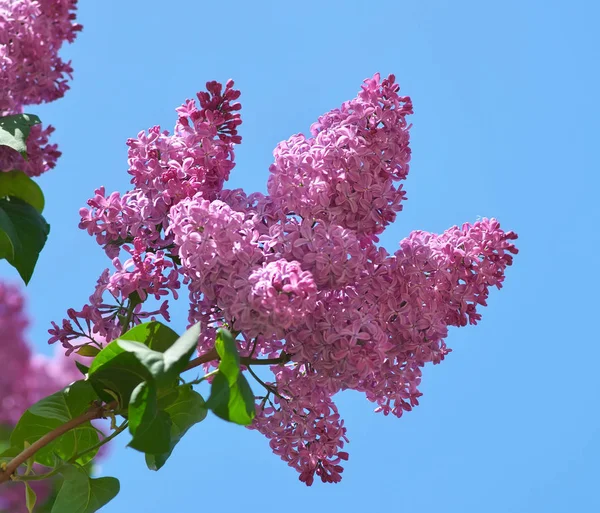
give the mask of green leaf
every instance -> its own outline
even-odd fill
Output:
[[[0,146],[7,146],[19,152],[24,157],[28,156],[26,152],[27,148],[26,142],[32,126],[41,122],[38,116],[27,114],[16,115],[0,117]]]
[[[125,340],[138,342],[144,344],[154,351],[163,353],[175,343],[179,337],[177,333],[167,326],[158,321],[149,322],[137,325],[124,334],[119,337],[120,340]]]
[[[189,362],[190,357],[197,347],[197,343],[200,327],[197,325],[188,330],[168,347],[164,353],[156,351],[142,343],[128,340],[119,339],[114,342],[124,351],[135,356],[135,357],[151,375],[156,382],[159,388],[171,386],[178,380],[180,374],[186,367]]]
[[[29,475],[32,471],[35,460],[34,456],[31,456],[26,462],[26,468],[25,475]],[[27,442],[24,443],[25,449],[26,449],[31,445]]]
[[[79,371],[85,376],[86,376],[89,370],[89,367],[76,360],[75,359],[75,364]]]
[[[240,369],[239,355],[235,341],[228,330],[220,329],[217,335],[215,346],[221,359],[217,373],[213,379],[210,396],[206,404],[215,414],[225,420],[243,425],[250,425],[255,415],[255,400],[254,393]]]
[[[191,356],[197,348],[198,341],[200,334],[200,323],[198,323],[186,331],[175,343],[164,352],[165,366],[165,372],[171,373],[176,376],[183,372],[187,366]]]
[[[110,402],[112,396],[116,396],[121,406],[127,407],[134,389],[143,382],[154,383],[159,391],[176,385],[181,371],[187,366],[190,357],[196,348],[199,335],[199,326],[193,327],[182,336],[173,341],[173,332],[159,323],[148,323],[140,327],[134,328],[125,335],[132,339],[142,339],[160,349],[166,348],[164,353],[154,350],[146,345],[135,340],[117,339],[106,346],[94,359],[88,372],[88,378],[102,399]]]
[[[233,381],[220,371],[214,377],[211,388],[211,394],[207,403],[207,407],[212,410],[215,414],[224,420],[242,425],[250,425],[255,415],[255,411],[254,394],[245,377],[240,373],[234,381]]]
[[[36,505],[35,513],[51,513],[51,509],[55,502],[59,489],[62,484],[63,480],[58,475],[56,479],[46,481],[46,485],[49,489],[44,501]]]
[[[132,440],[128,445],[133,448],[142,452],[157,453],[161,453],[169,451],[170,447],[170,440],[171,420],[168,414],[163,410],[159,410],[157,404],[157,397],[155,384],[151,382],[146,382],[140,384],[133,392],[129,406],[129,428],[132,435]]]
[[[93,361],[88,372],[88,379],[100,397],[107,402],[112,401],[115,395],[121,408],[127,408],[133,390],[142,382],[152,379],[152,375],[139,361],[134,354],[126,352],[117,342],[113,341],[100,351]]]
[[[7,426],[0,424],[0,458],[3,452],[11,446],[9,441],[11,432],[11,428]]]
[[[81,347],[75,352],[79,355],[86,357],[93,357],[97,355],[100,351],[98,347],[90,345],[85,345]]]
[[[6,258],[11,265],[15,267],[26,284],[30,281],[40,253],[46,242],[50,230],[50,226],[36,209],[18,198],[11,197],[10,199],[0,199],[0,259]]]
[[[181,439],[193,425],[204,420],[207,414],[207,410],[205,402],[201,395],[194,391],[190,385],[185,385],[177,388],[177,395],[165,409],[172,422],[170,433],[170,446],[169,450],[161,454],[146,454],[146,462],[148,467],[152,470],[159,470],[165,463],[170,456],[174,448]],[[162,403],[159,399],[159,407]]]
[[[31,413],[38,416],[56,420],[65,423],[82,414],[90,407],[92,403],[97,397],[89,383],[81,380],[73,383],[61,391],[51,395],[32,405],[28,410]]]
[[[22,171],[14,170],[0,173],[0,198],[10,196],[18,198],[32,206],[41,214],[44,208],[45,201],[43,193],[38,184]]]
[[[10,460],[19,455],[22,451],[21,449],[9,445],[4,447],[6,448],[0,454],[0,459],[5,459]]]
[[[26,506],[29,513],[32,513],[34,507],[36,503],[37,498],[36,494],[30,486],[29,483],[25,482],[26,500]]]
[[[32,444],[43,436],[69,421],[85,413],[97,397],[89,383],[84,381],[77,381],[63,390],[43,399],[28,409],[23,415],[13,430],[10,439],[12,449],[22,451],[27,443]],[[44,465],[51,467],[55,464],[55,455],[66,461],[78,453],[98,443],[99,439],[97,432],[89,421],[74,429],[67,432],[36,452],[35,461]],[[76,461],[83,465],[92,459],[97,451],[90,451]]]
[[[50,513],[94,513],[113,499],[119,493],[120,487],[119,481],[115,478],[107,477],[95,479],[90,478],[83,469],[68,465],[61,472],[65,479]]]
[[[142,343],[118,339],[115,342],[121,349],[135,358],[153,378],[162,382],[168,380],[165,379],[165,367],[163,354],[152,350]]]
[[[215,342],[215,346],[220,358],[219,370],[229,375],[229,374],[233,375],[239,373],[240,360],[236,342],[230,332],[225,329],[220,329],[217,334],[217,337]]]
[[[137,291],[135,291],[130,294],[129,294],[128,298],[130,302],[130,306],[134,308],[138,305],[143,303],[144,302]]]

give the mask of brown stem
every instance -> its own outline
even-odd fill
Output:
[[[219,358],[217,351],[214,347],[208,352],[190,361],[186,368],[183,370],[186,371],[192,369],[202,364],[210,362],[214,360],[218,360]]]
[[[254,359],[247,357],[240,357],[240,364],[248,367],[252,365],[271,365],[284,364],[290,361],[290,355],[283,353],[279,357],[268,359]],[[215,348],[213,348],[208,352],[190,361],[188,365],[185,369],[186,371],[194,368],[198,366],[215,360],[219,360],[219,356]]]
[[[275,358],[265,359],[254,359],[246,357],[240,357],[240,363],[245,366],[249,367],[250,366],[269,365],[273,365],[284,364],[290,361],[291,356],[283,352],[279,357]]]
[[[8,463],[4,470],[0,470],[0,484],[9,480],[16,471],[20,465],[24,463],[42,448],[69,431],[88,421],[104,417],[107,410],[116,406],[116,403],[111,403],[107,405],[94,405],[88,411],[81,415],[68,421],[42,437],[25,449]]]

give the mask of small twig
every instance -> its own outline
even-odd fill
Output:
[[[255,366],[264,365],[282,365],[290,361],[291,357],[288,353],[283,352],[278,358],[262,359],[253,359],[249,357],[240,357],[240,364],[248,367],[251,365]],[[215,348],[214,348],[206,353],[190,361],[188,365],[185,369],[185,371],[190,370],[201,365],[212,361],[219,360],[219,356]]]
[[[252,349],[248,357],[251,358],[252,358],[256,349],[258,341],[258,337],[256,337],[254,338],[254,342],[252,348]]]
[[[286,353],[282,353],[279,357],[275,358],[265,359],[254,359],[246,357],[240,357],[240,364],[247,366],[276,365],[283,365],[289,362],[292,357]]]
[[[190,370],[203,364],[219,359],[218,353],[214,347],[208,352],[190,361],[184,371]]]
[[[221,371],[217,368],[201,377],[198,378],[188,383],[185,384],[187,385],[194,385],[199,384],[217,374]]]
[[[73,463],[83,455],[94,450],[99,448],[109,442],[128,427],[128,422],[126,419],[120,426],[116,427],[114,431],[108,436],[104,438],[94,445],[80,452],[74,456],[68,461],[71,463]]]
[[[133,312],[135,308],[134,302],[130,299],[129,300],[128,306],[126,312],[126,316],[123,322],[122,328],[121,335],[124,335],[129,329],[129,325],[131,322],[133,316]]]
[[[281,397],[276,388],[272,386],[265,383],[262,379],[258,377],[251,367],[248,367],[248,370],[255,380],[263,386],[267,391],[267,392],[272,393],[278,397],[282,398]]]

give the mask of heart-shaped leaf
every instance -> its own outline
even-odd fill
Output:
[[[119,493],[120,487],[119,481],[115,478],[111,477],[106,477],[94,479],[90,478],[83,469],[70,465],[66,465],[60,470],[64,477],[64,481],[50,513],[94,513],[113,499]]]
[[[170,445],[169,450],[159,454],[146,453],[146,463],[151,470],[159,470],[165,463],[171,454],[175,446],[193,425],[204,420],[207,414],[207,410],[205,402],[201,395],[194,391],[190,385],[185,385],[177,388],[177,393],[175,397],[168,396],[169,401],[168,405],[164,405],[164,402],[159,400],[159,406],[163,406],[165,411],[169,416],[172,422],[170,432]]]

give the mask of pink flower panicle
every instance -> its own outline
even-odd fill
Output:
[[[276,376],[277,392],[271,401],[269,395],[262,399],[254,427],[270,440],[270,448],[300,474],[300,480],[310,486],[313,482],[315,474],[324,482],[336,483],[340,481],[343,470],[341,463],[348,459],[348,453],[342,450],[344,443],[348,442],[346,431],[335,404],[324,390],[316,386],[304,371],[304,366],[298,366],[294,369],[287,367],[273,367]]]
[[[16,287],[0,281],[0,362],[10,362],[9,366],[4,364],[0,377],[0,424],[13,424],[19,419],[29,400],[29,391],[19,385],[22,377],[27,375],[31,359],[31,353],[24,339],[24,333],[29,324],[24,312],[24,299]]]
[[[299,135],[279,144],[274,152],[275,162],[271,165],[268,186],[269,194],[284,213],[292,212],[306,219],[317,218],[329,221],[354,231],[360,235],[373,236],[382,232],[386,225],[394,221],[397,212],[402,209],[401,203],[405,196],[401,186],[395,187],[394,182],[404,180],[408,173],[410,156],[408,127],[405,117],[413,112],[410,98],[398,96],[399,87],[392,74],[381,82],[378,74],[366,81],[357,97],[323,116],[311,127],[312,138]]]
[[[76,0],[0,0],[0,67],[2,71],[0,75],[1,90],[11,92],[0,99],[0,113],[17,112],[22,106],[50,102],[62,97],[69,88],[67,77],[71,77],[72,71],[71,65],[60,58],[58,53],[64,41],[72,42],[82,27],[75,22]]]
[[[129,170],[134,188],[123,195],[115,192],[107,196],[104,187],[97,188],[87,207],[80,210],[81,221],[79,226],[95,237],[112,261],[115,271],[105,271],[90,302],[79,311],[71,309],[61,326],[53,323],[50,342],[60,341],[69,352],[77,349],[70,341],[86,337],[91,342],[100,337],[109,341],[117,337],[122,329],[120,318],[127,314],[123,303],[135,292],[142,302],[149,295],[159,299],[170,294],[177,300],[181,271],[177,263],[179,256],[169,251],[174,249],[174,237],[169,216],[170,209],[192,197],[216,199],[234,164],[233,145],[242,141],[236,130],[241,122],[239,112],[240,104],[235,102],[241,93],[233,88],[233,81],[228,81],[224,90],[216,81],[207,83],[208,92],[197,93],[200,107],[192,100],[187,100],[177,111],[179,117],[172,135],[156,126],[138,134],[137,139],[128,140]],[[138,323],[157,314],[169,320],[168,302],[164,301],[159,309],[151,312],[141,312],[141,304],[135,308],[132,322]],[[122,248],[130,254],[131,258],[122,263],[118,257]],[[105,291],[113,298],[104,304]]]
[[[135,188],[122,196],[118,192],[106,197],[104,187],[98,189],[94,198],[88,201],[89,209],[81,209],[81,228],[96,236],[98,243],[104,245],[108,256],[117,256],[119,245],[126,239],[138,238],[149,248],[166,247],[172,243],[172,237],[165,233],[169,225],[168,217],[169,209],[181,201],[200,193],[204,199],[216,199],[234,166],[233,145],[242,141],[236,130],[241,122],[239,113],[240,105],[232,102],[239,97],[239,91],[233,89],[234,82],[229,80],[223,93],[220,84],[212,82],[206,83],[210,93],[198,93],[201,110],[193,100],[187,100],[177,111],[179,115],[173,136],[156,126],[138,134],[137,139],[128,139],[129,153],[129,171]]]
[[[74,381],[81,378],[81,374],[75,365],[73,359],[65,358],[63,351],[56,351],[53,357],[32,353],[25,339],[25,332],[29,325],[24,310],[24,298],[17,287],[0,281],[0,361],[11,363],[4,366],[0,376],[0,425],[12,425],[16,423],[25,409],[42,398],[53,393]]]
[[[76,0],[0,0],[0,90],[4,91],[0,99],[0,116],[19,114],[23,112],[24,106],[50,102],[62,97],[69,88],[68,81],[73,71],[70,62],[65,62],[59,57],[58,53],[64,41],[72,42],[82,27],[75,20]],[[27,141],[27,160],[14,150],[4,146],[0,147],[0,171],[21,170],[31,176],[37,176],[54,167],[57,159],[61,155],[55,144],[49,144],[49,136],[55,130],[50,126],[43,128],[37,124],[32,129]]]
[[[506,267],[513,263],[515,233],[503,231],[494,218],[454,227],[439,235],[416,230],[400,243],[400,249],[392,255],[376,245],[377,237],[401,210],[405,195],[400,182],[408,175],[410,155],[408,115],[412,113],[411,99],[401,96],[393,74],[382,81],[378,74],[365,82],[357,97],[321,117],[311,128],[311,136],[296,135],[276,147],[268,181],[268,195],[222,189],[234,165],[234,145],[240,143],[239,93],[230,80],[225,87],[211,81],[195,102],[189,99],[177,111],[179,117],[172,135],[156,126],[128,141],[132,190],[122,195],[99,188],[82,213],[80,227],[93,235],[113,261],[114,271],[105,270],[89,303],[80,311],[70,310],[62,326],[53,325],[51,342],[59,341],[71,352],[82,336],[110,340],[120,334],[128,300],[138,298],[130,323],[158,313],[168,318],[168,295],[176,298],[181,284],[186,285],[190,299],[189,322],[203,326],[197,349],[201,355],[213,350],[218,327],[226,326],[238,335],[239,351],[243,356],[274,358],[282,363],[271,368],[274,376],[257,399],[257,415],[252,427],[268,437],[272,450],[300,473],[300,480],[310,486],[317,475],[323,482],[339,482],[347,455],[346,429],[332,398],[337,392],[349,389],[360,391],[383,413],[398,416],[418,405],[423,365],[440,363],[450,351],[445,342],[449,327],[478,323],[491,287],[502,287]],[[140,312],[146,296],[165,301],[156,312]],[[130,256],[124,263],[119,258],[121,246]]]

